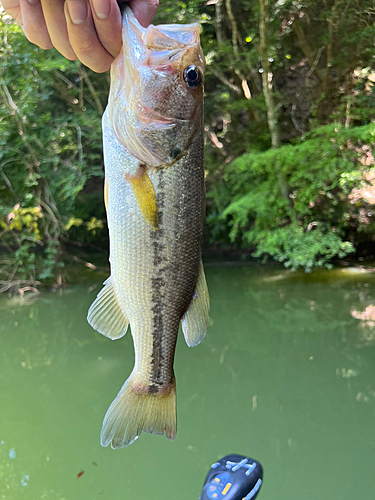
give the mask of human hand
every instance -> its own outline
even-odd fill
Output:
[[[94,71],[99,73],[107,71],[115,57],[119,54],[122,45],[121,28],[121,13],[116,0],[1,0],[4,10],[18,21],[28,39],[33,43],[44,49],[55,47],[65,58],[72,60],[78,59]],[[151,23],[158,7],[159,0],[118,0],[122,3],[127,2],[132,9],[135,16],[141,24],[145,27]]]

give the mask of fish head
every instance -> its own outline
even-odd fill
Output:
[[[171,165],[186,153],[194,136],[202,126],[203,116],[203,90],[205,62],[199,39],[200,29],[199,24],[181,25],[162,25],[143,28],[138,22],[129,8],[126,8],[123,23],[123,49],[111,67],[111,89],[108,107],[111,125],[118,141],[123,144],[128,151],[142,163],[150,167],[161,167]]]

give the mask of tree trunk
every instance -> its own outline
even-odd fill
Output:
[[[226,40],[224,24],[224,0],[218,0],[215,5],[215,27],[217,40],[218,44],[222,43]]]
[[[271,136],[272,147],[277,149],[280,145],[280,140],[274,101],[272,93],[272,74],[270,71],[270,66],[268,57],[267,38],[267,21],[268,21],[266,9],[266,0],[259,0],[260,10],[259,28],[260,30],[260,42],[259,49],[262,67],[262,86],[266,104],[268,124]]]
[[[268,17],[266,0],[259,0],[260,12],[259,24],[260,38],[259,50],[263,72],[262,73],[262,84],[266,107],[268,125],[271,137],[272,148],[276,148],[280,147],[280,137],[274,100],[272,92],[272,73],[270,70],[270,66],[268,57],[267,36],[267,27]],[[289,195],[289,187],[284,175],[280,170],[277,174],[280,190],[288,205],[292,212],[294,212],[293,202]],[[277,164],[275,168],[279,168]]]

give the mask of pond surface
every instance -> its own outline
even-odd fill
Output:
[[[374,500],[375,494],[375,274],[356,268],[310,273],[292,273],[278,268],[211,266],[205,268],[211,296],[212,324],[204,341],[198,347],[189,349],[180,334],[175,361],[178,407],[178,431],[175,441],[143,433],[131,447],[115,451],[99,446],[99,435],[104,414],[133,367],[134,355],[130,333],[118,341],[110,341],[94,331],[86,322],[87,309],[100,289],[104,275],[92,275],[91,280],[53,293],[43,293],[37,300],[1,297],[0,303],[0,499],[13,500],[138,500],[197,500],[206,474],[211,464],[226,454],[239,453],[258,459],[265,469],[264,483],[258,500]]]

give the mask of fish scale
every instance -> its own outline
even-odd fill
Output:
[[[204,61],[199,44],[198,25],[172,25],[153,27],[151,33],[139,25],[128,7],[124,13],[123,30],[124,54],[128,54],[135,39],[140,46],[135,46],[131,57],[121,55],[113,64],[111,74],[111,89],[108,106],[103,117],[103,131],[106,184],[105,193],[110,242],[110,259],[111,275],[88,312],[88,321],[96,330],[114,340],[125,335],[129,322],[134,343],[135,361],[133,370],[105,415],[101,436],[101,445],[119,448],[131,444],[143,430],[155,434],[165,434],[172,439],[176,436],[176,396],[173,366],[175,349],[180,321],[188,346],[195,346],[203,339],[208,325],[209,299],[201,258],[201,249],[205,204],[203,157],[203,87],[188,91],[182,77],[184,67],[194,62],[204,70]],[[143,81],[148,78],[153,93],[158,86],[169,82],[172,90],[178,87],[178,96],[186,101],[183,105],[178,98],[168,99],[162,116],[163,102],[157,102],[150,110],[150,120],[143,126],[144,117],[136,114],[146,100],[148,106],[153,103],[153,97],[146,96],[143,88],[137,95],[135,87],[127,88],[130,76],[137,78],[138,63]],[[140,41],[156,36],[159,45],[167,35],[167,44],[173,45],[173,32],[180,52],[174,59],[174,66],[166,72],[163,52],[157,59],[160,69]],[[131,126],[122,135],[121,120],[124,115],[131,117]],[[153,124],[152,118],[157,107],[159,119]],[[179,40],[181,31],[186,31],[184,44]],[[179,155],[175,157],[177,132]],[[144,60],[151,65],[148,76]],[[178,129],[173,128],[174,123],[178,123]],[[152,144],[159,136],[160,142]]]

